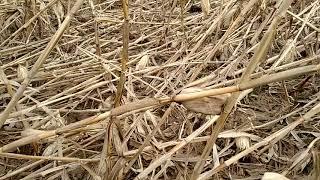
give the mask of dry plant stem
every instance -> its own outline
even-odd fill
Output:
[[[183,32],[185,40],[184,38],[184,41],[187,41],[187,38],[185,30],[184,19],[184,11],[186,3],[184,0],[179,1],[180,3],[180,21],[181,31]]]
[[[312,152],[313,156],[313,171],[310,176],[309,174],[309,178],[311,175],[311,178],[316,179],[319,177],[320,177],[320,155],[319,151],[314,151]]]
[[[287,64],[277,67],[274,69],[269,69],[262,72],[253,73],[250,77],[251,78],[257,78],[266,73],[272,73],[291,68],[297,66],[301,65],[302,64],[307,64],[313,61],[318,61],[319,57],[320,58],[319,54],[318,56],[315,56],[307,58],[297,61]],[[215,88],[223,86],[227,86],[232,84],[238,81],[241,78],[237,79],[239,78],[235,79],[229,80],[228,81],[221,83],[219,83],[211,86],[209,87],[212,87],[207,89]],[[239,73],[241,73],[240,71]]]
[[[101,153],[100,159],[97,171],[97,175],[101,180],[101,176],[102,178],[104,174],[105,174],[107,165],[106,163],[106,159],[108,144],[109,144],[108,137],[109,137],[108,135],[110,131],[107,130],[110,129],[109,125],[108,123],[106,130],[105,138],[102,152]],[[98,27],[98,23],[96,19],[94,21],[95,35],[96,53],[99,56],[101,56],[101,51],[99,37]],[[94,6],[92,1],[90,1],[92,10],[95,16],[95,11]]]
[[[155,106],[159,106],[164,105],[170,102],[178,102],[216,95],[235,92],[257,87],[263,85],[274,82],[280,81],[291,78],[297,76],[313,73],[320,70],[320,65],[311,65],[309,66],[301,67],[277,73],[270,75],[266,75],[260,78],[248,81],[235,86],[226,87],[222,88],[207,90],[200,92],[185,94],[179,94],[174,97],[160,98],[149,98],[135,102],[130,103],[120,106],[102,114],[90,117],[80,121],[70,124],[58,129],[50,131],[44,131],[43,133],[30,136],[20,139],[4,146],[0,148],[0,152],[8,152],[13,150],[18,147],[50,137],[58,135],[90,124],[95,123],[110,117],[111,116],[117,116],[129,112],[140,109],[154,108]]]
[[[17,91],[14,95],[9,103],[3,112],[1,113],[0,118],[0,128],[2,127],[9,115],[12,110],[19,100],[23,94],[26,88],[30,82],[49,55],[51,51],[55,46],[68,26],[71,20],[78,9],[79,9],[83,2],[83,0],[77,0],[70,12],[66,17],[60,27],[42,53],[37,60]]]
[[[259,148],[268,144],[275,139],[280,140],[296,127],[302,123],[306,121],[310,121],[312,117],[319,113],[320,111],[320,103],[319,103],[300,118],[288,125],[282,129],[265,138],[265,139],[258,143],[257,143],[249,148],[232,157],[219,166],[213,169],[202,174],[199,178],[200,179],[206,179],[208,178],[227,167],[236,162],[241,158],[258,149]]]
[[[122,157],[120,157],[117,161],[115,165],[113,166],[111,171],[108,175],[107,179],[125,179],[122,174],[118,173],[122,171],[120,170],[125,166],[126,162],[126,160]]]
[[[221,21],[228,11],[230,7],[230,6],[234,4],[234,1],[230,1],[226,6],[222,12],[220,13],[219,17],[215,18],[210,27],[206,30],[204,34],[201,35],[201,39],[198,41],[187,55],[188,56],[184,57],[182,61],[183,63],[179,66],[175,72],[176,75],[181,69],[184,64],[185,63],[189,61],[189,60],[199,48],[207,38],[209,35],[213,33],[213,32]]]
[[[141,176],[143,176],[139,178],[143,179],[146,176],[152,171],[159,166],[166,160],[170,160],[172,155],[187,144],[195,140],[199,134],[195,136],[193,133],[192,134],[185,138],[181,139],[177,142],[175,144],[171,144],[171,145],[175,145],[169,152],[171,155],[166,154],[156,159],[153,163],[149,165],[147,169],[141,173]],[[215,116],[209,119],[210,123],[212,120],[211,126],[219,117],[220,116]],[[244,91],[242,94],[241,92],[242,96],[241,98],[245,96],[245,95],[242,95],[248,93],[251,91]],[[158,148],[163,149],[164,147],[165,146],[159,147],[157,146]],[[163,171],[164,170],[167,168],[163,167]],[[199,128],[197,131],[202,128]],[[167,146],[169,144],[168,142]],[[140,176],[139,174],[138,178]],[[161,172],[160,170],[159,173]]]
[[[121,67],[121,73],[119,83],[117,89],[117,93],[115,99],[115,107],[117,107],[120,105],[120,101],[123,93],[124,85],[126,80],[125,76],[125,72],[127,68],[128,57],[129,41],[129,17],[128,12],[129,14],[128,4],[128,0],[122,0],[122,7],[124,15],[123,32],[123,46],[122,50]]]
[[[85,119],[81,121],[76,122],[55,130],[48,131],[44,131],[41,133],[29,136],[26,137],[18,140],[6,145],[1,148],[0,147],[0,152],[8,152],[9,150],[13,150],[17,147],[22,146],[28,144],[32,142],[36,142],[42,139],[43,139],[54,136],[74,130],[83,126],[86,125],[103,120],[109,117],[110,117],[110,112],[107,112],[102,114]]]
[[[101,56],[101,49],[99,37],[99,25],[97,21],[96,20],[94,24],[95,34],[95,38],[96,50],[96,54],[99,56]]]
[[[124,14],[123,31],[123,44],[121,62],[121,73],[118,86],[117,87],[117,91],[115,99],[115,107],[121,106],[120,105],[120,104],[126,79],[126,77],[125,73],[127,69],[128,56],[129,42],[129,17],[128,0],[122,0],[122,9]],[[106,171],[109,175],[110,174],[109,169],[109,162],[106,157],[110,155],[111,154],[112,138],[112,128],[116,128],[113,126],[114,118],[116,117],[111,116],[111,119],[106,128],[106,132],[104,142],[103,149],[102,151],[97,174],[103,179],[107,178]]]
[[[316,98],[313,99],[309,102],[303,106],[285,115],[281,117],[268,122],[261,125],[255,126],[254,125],[253,129],[259,129],[264,128],[269,126],[269,127],[275,124],[280,121],[289,117],[291,117],[295,114],[303,110],[304,109],[309,108],[307,107],[315,103],[320,97],[320,92],[319,92],[315,94]],[[252,130],[251,127],[250,129],[246,129],[248,130]]]
[[[4,83],[7,89],[8,93],[11,97],[11,99],[14,95],[14,93],[12,85],[10,84],[8,79],[2,67],[0,67],[0,77]],[[26,121],[22,120],[24,119],[24,115],[21,115],[21,119],[25,129],[30,127],[30,124]],[[16,110],[19,111],[22,109],[20,107],[18,103],[16,106]]]
[[[95,38],[96,52],[97,56],[101,56],[101,48],[99,36],[99,25],[96,19],[96,14],[94,4],[92,0],[89,1],[90,3],[93,14],[95,18],[94,22]]]
[[[82,92],[72,93],[73,92],[87,84],[91,84],[97,81],[95,80],[101,76],[102,76],[102,74],[95,77],[89,79],[65,91],[55,95],[44,101],[42,101],[41,106],[37,106],[37,105],[27,108],[26,108],[19,112],[15,112],[10,114],[9,117],[15,117],[20,115],[31,111],[35,109],[43,106],[48,105],[51,103],[63,100],[64,99],[75,96],[78,93],[80,94]],[[29,97],[25,97],[18,101],[20,103],[28,98]],[[30,96],[35,93],[37,92],[35,91],[33,91],[30,95]],[[61,97],[62,96],[66,94],[69,93],[71,94]],[[42,89],[40,88],[45,87],[43,86],[39,88]],[[85,92],[89,91],[88,89],[87,91],[83,91]]]
[[[226,130],[228,131],[221,132],[219,135],[219,138],[224,138],[226,139],[231,138],[235,138],[243,136],[246,136],[251,138],[255,140],[255,141],[259,141],[263,139],[257,136],[242,132],[230,131]],[[167,148],[171,146],[174,146],[180,143],[181,139],[180,140],[176,140],[165,142],[157,145],[155,146],[159,149],[163,149]],[[189,143],[194,143],[207,141],[208,140],[210,136],[202,136],[200,137],[195,138]],[[133,149],[135,150],[132,150],[124,152],[124,156],[132,156],[138,152],[138,149]],[[144,150],[145,152],[150,151],[154,148],[151,146],[146,146]]]
[[[111,132],[111,128],[112,126],[110,121],[107,125],[105,134],[104,139],[103,149],[102,149],[99,163],[97,171],[98,176],[102,178],[106,176],[106,174],[108,166],[107,156],[109,151],[110,151],[109,148],[111,145],[111,137],[110,139]],[[113,117],[111,116],[111,118],[115,118]]]
[[[63,157],[43,156],[35,156],[19,154],[9,153],[0,153],[0,156],[5,157],[19,159],[39,160],[52,160],[57,161],[74,162],[96,162],[100,160],[98,159],[81,159],[77,158]]]
[[[318,19],[319,1],[297,1],[290,6],[293,16],[286,10],[286,17],[281,19],[272,46],[268,51],[268,58],[255,69],[255,73],[250,74],[250,80],[239,84],[239,79],[246,69],[273,20],[282,1],[255,1],[211,1],[212,9],[208,18],[198,11],[200,2],[188,1],[182,18],[178,0],[162,1],[149,1],[143,0],[130,3],[130,23],[129,59],[125,85],[119,108],[112,107],[120,77],[123,40],[123,26],[124,20],[121,2],[89,0],[83,4],[71,20],[70,25],[43,64],[31,80],[3,126],[2,138],[5,142],[0,147],[6,149],[11,142],[16,143],[10,151],[24,157],[20,158],[0,157],[2,164],[8,167],[0,172],[1,179],[70,179],[82,174],[88,179],[132,179],[151,165],[154,169],[144,178],[149,179],[190,179],[193,170],[205,147],[197,146],[206,143],[210,138],[217,121],[211,125],[204,132],[187,143],[162,163],[160,159],[206,122],[193,115],[190,109],[184,109],[184,100],[228,92],[235,92],[252,85],[264,85],[254,89],[260,89],[240,103],[240,98],[247,90],[242,91],[237,102],[237,113],[242,114],[230,120],[232,112],[226,123],[234,122],[234,131],[227,130],[218,134],[219,145],[224,146],[219,152],[215,144],[212,148],[201,174],[214,169],[242,151],[234,152],[227,150],[237,143],[229,139],[236,139],[239,149],[239,139],[250,139],[252,146],[301,117],[309,110],[320,102],[319,93],[314,93],[320,85],[319,76],[314,70],[319,64],[318,32],[315,28]],[[53,36],[76,1],[63,1],[59,0],[40,14],[32,23],[0,47],[0,61],[9,82],[0,81],[0,99],[4,100],[0,105],[0,115],[11,98],[7,84],[12,87],[13,95],[20,86],[27,74],[24,67],[32,67]],[[304,162],[309,161],[313,151],[319,149],[317,113],[310,121],[301,123],[285,136],[274,139],[243,157],[250,157],[253,153],[270,170],[279,168],[283,172],[305,177],[308,173]],[[42,1],[28,0],[30,4],[15,0],[15,3],[0,4],[0,25],[0,44],[27,22],[53,0]],[[196,81],[190,82],[190,77],[194,75],[216,45],[250,2],[256,3],[251,7],[226,38],[218,47],[217,51],[205,64]],[[265,169],[255,165],[243,166],[236,162],[208,178],[213,180],[233,166],[237,169],[229,171],[230,177],[243,176],[242,171],[248,169],[263,175]],[[182,96],[181,90],[194,85],[203,88],[203,92]],[[57,152],[50,153],[50,157],[64,157],[77,158],[70,161],[62,159],[43,160],[41,156],[44,149]],[[22,136],[13,129],[19,128],[23,121],[28,121],[34,130],[23,131]],[[281,84],[282,80],[286,82],[291,103],[293,97],[297,102],[293,104],[287,104]],[[292,151],[284,152],[288,146],[281,146],[283,141],[293,147],[306,147],[300,151]],[[98,169],[100,159],[107,163],[107,170],[99,176]],[[160,120],[170,104],[175,104],[167,120]],[[167,126],[162,125],[149,141],[149,136],[161,121],[166,121]],[[296,38],[294,48],[289,53],[290,57],[285,56],[289,44]],[[95,23],[101,16],[110,22],[99,22],[99,30]],[[271,68],[281,56],[287,57],[273,69]],[[106,126],[114,120],[110,133],[106,133]],[[103,140],[105,135],[109,152],[105,153]],[[92,159],[97,162],[79,162],[78,159]],[[101,57],[97,48],[97,36],[100,42]],[[12,165],[13,160],[21,162],[21,166]],[[38,154],[35,158],[22,155],[33,155],[32,151]],[[264,134],[273,128],[277,130],[269,134]],[[305,74],[293,79],[287,79],[301,74]],[[286,123],[276,123],[284,118]],[[157,167],[151,163],[156,162],[161,164]],[[266,85],[262,83],[279,80]],[[296,89],[303,85],[302,92]],[[125,130],[125,134],[119,134],[120,130]],[[149,145],[140,150],[146,142]],[[15,142],[21,138],[20,145]],[[185,29],[181,30],[181,21]],[[219,158],[226,159],[219,163]],[[20,118],[24,113],[26,118]],[[255,134],[243,133],[249,131]],[[131,161],[137,155],[135,162]]]
[[[267,52],[271,46],[273,40],[275,36],[277,27],[280,19],[286,11],[289,6],[290,6],[291,2],[290,0],[283,0],[281,6],[278,10],[277,14],[273,20],[266,33],[263,37],[259,46],[257,49],[244,73],[242,75],[239,81],[239,87],[243,83],[248,82],[250,76],[254,71],[258,65],[260,63],[265,60]],[[209,155],[214,144],[217,138],[219,133],[222,129],[230,113],[237,102],[240,92],[234,92],[231,96],[227,101],[222,113],[219,118],[215,127],[202,153],[200,160],[195,165],[193,173],[191,177],[192,180],[197,179],[201,173],[205,163],[205,161]]]

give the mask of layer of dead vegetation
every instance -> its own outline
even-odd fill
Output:
[[[320,174],[319,163],[319,152],[320,126],[317,114],[320,110],[319,97],[319,37],[320,5],[318,0],[282,1],[266,0],[182,1],[129,1],[127,9],[123,5],[126,1],[105,1],[93,0],[83,1],[39,0],[11,1],[1,0],[0,5],[0,107],[2,113],[0,117],[0,179],[197,179],[236,179],[240,178],[259,179],[267,172],[275,172],[292,179],[308,178],[315,179]],[[212,102],[212,95],[219,95],[231,92],[221,116],[207,115],[205,108],[220,108],[216,101]],[[192,87],[193,95],[181,94],[181,90]],[[129,12],[126,22],[125,13]]]

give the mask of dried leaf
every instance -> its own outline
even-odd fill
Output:
[[[180,43],[178,40],[173,40],[171,46],[173,48],[177,48]]]
[[[47,147],[44,151],[42,155],[43,156],[48,156],[52,155],[57,152],[59,147],[57,142],[54,142],[48,146]]]
[[[57,17],[59,25],[60,25],[64,17],[64,11],[63,6],[59,0],[58,2],[54,4],[52,8],[53,8],[54,12]]]
[[[223,22],[223,26],[225,27],[229,27],[229,26],[232,22],[237,16],[237,15],[239,12],[239,5],[234,5],[236,6],[232,7],[233,8],[229,11],[228,12],[224,18]]]
[[[280,64],[284,64],[293,62],[297,55],[296,45],[295,45],[293,40],[292,39],[288,39],[288,40],[284,48],[284,49],[288,49],[287,57],[286,55],[284,58],[284,59],[283,63]]]
[[[137,123],[137,129],[140,134],[145,135],[146,135],[146,133],[143,127],[142,128],[142,123],[143,122],[139,121]]]
[[[18,78],[21,79],[25,79],[27,77],[28,71],[26,67],[20,64],[19,65],[17,70]]]
[[[143,55],[139,62],[138,62],[136,66],[136,70],[140,70],[145,69],[149,61],[149,57],[148,54],[144,54],[146,55]]]
[[[244,150],[250,147],[250,140],[249,138],[245,136],[240,136],[242,137],[238,137],[234,140],[236,141],[236,145],[240,150]]]
[[[189,110],[196,112],[205,114],[209,114],[216,115],[221,113],[222,108],[230,94],[228,93],[229,94],[225,94],[214,96],[212,96],[196,99],[182,102],[183,105]],[[190,88],[188,88],[181,91],[181,94],[187,94],[189,93],[200,92],[204,90],[202,88],[192,87]]]

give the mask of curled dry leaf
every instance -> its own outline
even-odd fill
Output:
[[[289,179],[282,175],[277,173],[271,172],[268,172],[264,173],[264,174],[261,180],[289,180]]]
[[[180,43],[178,40],[173,40],[171,46],[173,48],[177,48]]]
[[[17,72],[19,80],[20,79],[25,79],[27,77],[28,71],[26,67],[20,64],[18,66]]]
[[[42,155],[43,156],[48,156],[52,155],[57,152],[59,147],[57,142],[54,142],[48,146],[47,147],[44,151]]]
[[[143,55],[139,62],[138,62],[136,66],[136,70],[140,70],[144,69],[147,65],[149,61],[149,56],[150,55],[147,54]]]
[[[242,137],[238,137],[234,140],[236,141],[236,145],[240,150],[244,150],[250,147],[250,140],[249,138],[245,136],[240,136]]]
[[[201,4],[202,10],[206,16],[207,14],[208,16],[210,9],[210,0],[201,0]]]
[[[183,105],[189,110],[200,113],[206,114],[217,115],[221,113],[223,105],[224,105],[227,99],[230,95],[230,93],[226,93],[228,94],[225,94],[214,96],[205,97],[187,101],[182,102]],[[188,88],[181,91],[181,94],[185,94],[199,92],[203,91],[203,89],[202,88],[192,87],[190,88]]]

